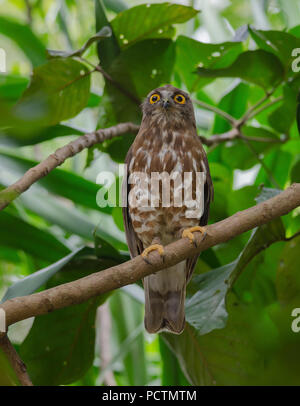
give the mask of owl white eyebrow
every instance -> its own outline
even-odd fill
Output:
[[[167,90],[163,90],[162,92],[161,90],[161,94],[162,98],[167,98],[172,96],[173,94],[173,92]]]

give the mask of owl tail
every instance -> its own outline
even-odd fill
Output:
[[[144,278],[145,302],[145,328],[150,333],[156,333],[162,331],[170,332],[175,334],[179,334],[183,331],[185,324],[185,312],[184,308],[185,302],[186,285],[185,268],[185,261],[174,266]]]

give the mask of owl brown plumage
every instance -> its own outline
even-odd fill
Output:
[[[127,171],[124,177],[123,190],[123,202],[127,202],[127,207],[123,207],[123,214],[127,241],[130,253],[132,257],[139,255],[150,246],[162,250],[159,244],[166,245],[182,237],[183,229],[207,225],[210,202],[213,196],[213,188],[206,155],[196,131],[196,125],[192,103],[187,93],[170,85],[166,85],[150,92],[143,104],[143,117],[140,129],[126,157]],[[144,278],[145,300],[145,326],[148,332],[153,333],[161,331],[167,331],[179,334],[183,331],[185,322],[184,302],[185,302],[186,285],[190,279],[197,260],[197,256]],[[143,207],[143,205],[134,205],[128,196],[134,185],[128,183],[129,177],[136,173],[143,173],[149,175],[154,172],[159,173],[165,172],[169,174],[189,172],[194,176],[196,172],[203,172],[205,180],[204,187],[204,209],[198,218],[190,218],[186,216],[187,206],[176,207],[172,199],[175,193],[174,184],[170,186],[171,203],[169,207],[163,207],[161,196],[163,190],[159,189],[159,207]],[[146,190],[138,190],[143,195]],[[196,191],[193,190],[193,199]]]

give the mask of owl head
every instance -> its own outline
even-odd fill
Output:
[[[188,119],[189,123],[195,122],[193,106],[189,95],[185,92],[168,84],[166,85],[155,89],[150,92],[142,105],[143,115],[159,121],[164,118],[168,121],[179,122],[177,121],[186,122]]]

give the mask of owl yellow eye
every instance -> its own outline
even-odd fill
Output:
[[[160,100],[160,95],[158,94],[153,94],[150,98],[150,103],[153,104],[154,104]]]
[[[179,103],[180,104],[185,104],[186,99],[185,98],[183,95],[179,94],[177,94],[174,98],[175,102]]]

